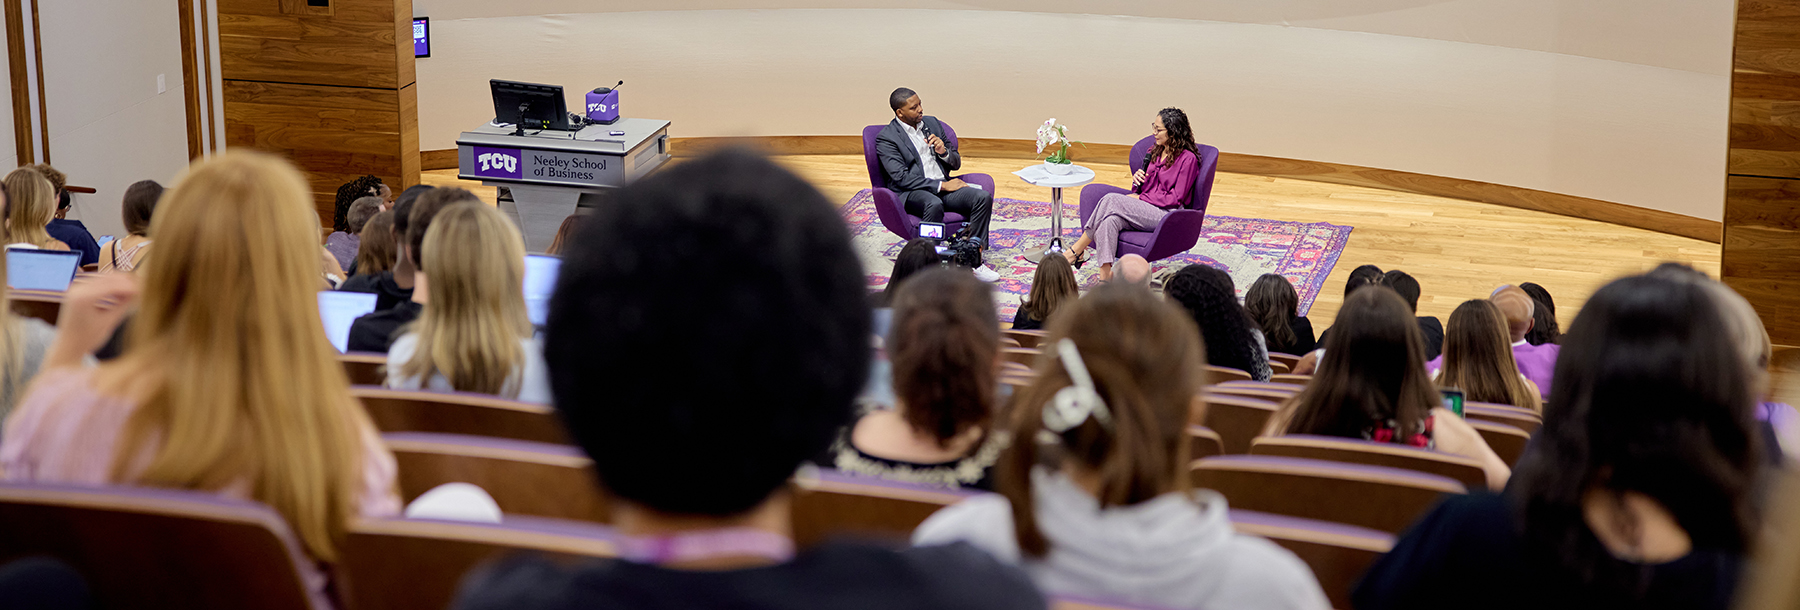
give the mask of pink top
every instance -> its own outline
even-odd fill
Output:
[[[1138,192],[1141,200],[1161,208],[1186,207],[1190,202],[1195,182],[1198,177],[1198,156],[1192,151],[1182,151],[1171,164],[1166,164],[1160,159],[1153,161],[1146,170],[1146,179]]]
[[[5,424],[0,441],[0,474],[6,481],[22,481],[103,485],[111,483],[112,459],[126,423],[138,405],[123,398],[98,394],[93,387],[93,369],[61,369],[42,372]],[[360,514],[367,517],[391,517],[399,515],[402,504],[396,490],[396,461],[371,427],[362,434],[365,451],[362,485],[355,504]],[[325,593],[327,578],[319,565],[300,565],[301,576],[312,595],[314,608],[332,608]],[[222,496],[250,500],[247,480],[218,491]],[[153,455],[148,451],[137,461],[146,465]]]

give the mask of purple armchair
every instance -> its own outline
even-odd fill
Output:
[[[1150,232],[1126,230],[1120,234],[1118,255],[1137,254],[1151,261],[1159,260],[1191,249],[1198,242],[1214,181],[1219,152],[1217,147],[1198,145],[1199,157],[1199,174],[1188,204],[1185,208],[1173,210]],[[1130,189],[1101,184],[1089,184],[1082,189],[1079,212],[1084,227],[1102,198],[1109,193],[1129,194]],[[1153,137],[1147,137],[1134,144],[1128,159],[1133,173],[1144,168],[1143,159],[1155,142]]]
[[[887,178],[876,155],[876,139],[886,124],[866,126],[862,133],[863,151],[872,186],[872,195],[878,216],[886,228],[903,239],[909,240],[918,236],[918,226],[923,221],[920,217],[907,213],[904,203],[896,193],[888,188]],[[995,193],[995,183],[992,177],[979,173],[956,175],[949,178],[959,178],[970,184],[978,185],[990,193]],[[959,213],[945,212],[946,237],[959,231],[965,218]],[[949,124],[940,122],[944,129],[947,142],[952,148],[957,146],[958,138]]]

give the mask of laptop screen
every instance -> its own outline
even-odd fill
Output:
[[[550,297],[554,291],[561,262],[559,256],[532,254],[526,257],[525,271],[523,281],[523,292],[529,319],[534,326],[541,327],[546,324]]]
[[[322,291],[317,294],[320,315],[326,334],[332,345],[341,353],[347,350],[348,334],[355,319],[374,311],[377,301],[377,295],[373,293]]]
[[[10,249],[6,251],[8,287],[21,290],[66,291],[79,268],[81,256],[80,252],[31,249]]]

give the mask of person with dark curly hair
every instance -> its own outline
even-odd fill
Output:
[[[1103,281],[1111,279],[1113,264],[1117,257],[1119,233],[1127,229],[1145,231],[1153,229],[1170,210],[1184,207],[1190,203],[1195,182],[1199,176],[1198,150],[1186,113],[1173,107],[1160,110],[1150,125],[1155,144],[1151,149],[1147,166],[1135,172],[1132,178],[1133,187],[1130,194],[1107,194],[1097,205],[1083,227],[1083,234],[1063,255],[1079,268],[1088,259],[1082,256],[1091,244],[1095,247],[1101,267],[1100,276]]]
[[[378,177],[371,175],[366,175],[355,179],[340,186],[336,193],[333,222],[333,232],[351,233],[351,227],[348,221],[348,214],[351,207],[358,199],[365,197],[382,197],[382,193],[387,191],[385,185]]]
[[[1268,381],[1272,375],[1262,332],[1254,327],[1254,323],[1238,302],[1232,280],[1224,271],[1195,263],[1179,270],[1164,286],[1165,295],[1185,308],[1198,326],[1207,351],[1207,362],[1212,365],[1242,370],[1250,374],[1256,381]]]

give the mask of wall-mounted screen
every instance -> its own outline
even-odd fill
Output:
[[[415,57],[420,58],[430,57],[431,53],[429,17],[414,17],[412,26]]]

